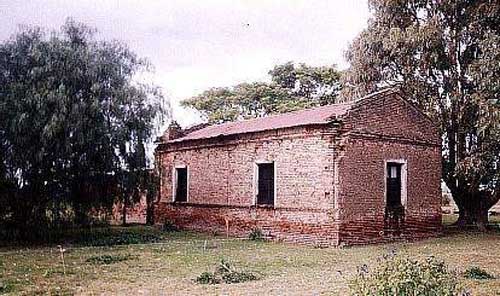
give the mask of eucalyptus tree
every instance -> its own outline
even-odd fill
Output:
[[[439,126],[442,134],[443,178],[460,210],[458,225],[475,224],[483,229],[488,217],[487,210],[500,199],[500,24],[500,2],[491,0],[466,1],[462,0],[406,0],[402,1],[388,0],[369,0],[372,15],[367,27],[352,43],[346,54],[351,66],[343,79],[345,83],[345,92],[361,95],[383,87],[396,85],[433,118]]]
[[[292,61],[284,64],[275,66],[269,73],[272,82],[259,82],[243,83],[230,87],[219,87],[209,89],[198,95],[182,101],[182,105],[196,109],[211,123],[217,123],[264,116],[269,114],[286,112],[309,107],[335,103],[340,90],[340,73],[332,66],[313,67],[303,64],[295,65]]]
[[[145,169],[149,166],[145,148],[155,135],[157,123],[168,115],[168,107],[159,88],[151,84],[138,82],[138,76],[152,69],[147,60],[140,58],[126,45],[117,41],[97,40],[95,29],[69,20],[57,31],[48,32],[38,27],[25,28],[0,44],[0,179],[2,199],[6,199],[9,206],[9,213],[0,213],[0,218],[9,218],[20,226],[40,224],[50,218],[64,213],[63,208],[68,207],[74,211],[77,222],[84,222],[89,210],[97,206],[111,206],[117,196],[137,196],[136,192],[142,185]]]

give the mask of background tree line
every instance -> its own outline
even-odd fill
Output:
[[[183,106],[193,108],[199,111],[204,119],[211,123],[218,123],[263,116],[275,113],[281,113],[315,106],[336,103],[340,90],[340,72],[336,70],[334,66],[327,66],[315,67],[304,64],[295,65],[292,61],[284,64],[278,65],[268,72],[271,82],[261,82],[243,83],[228,87],[218,87],[209,89],[198,95],[180,102]]]

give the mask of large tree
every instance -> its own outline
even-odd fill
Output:
[[[397,85],[411,99],[432,117],[441,129],[443,144],[443,178],[450,190],[459,209],[459,225],[473,224],[483,228],[488,219],[487,210],[500,199],[500,7],[500,2],[491,0],[466,1],[462,0],[369,0],[372,15],[367,27],[353,42],[346,54],[351,66],[344,78],[347,93],[361,95],[384,87]]]
[[[78,222],[83,222],[88,211],[95,206],[112,205],[118,195],[127,198],[138,195],[136,191],[143,185],[148,164],[146,147],[154,135],[157,121],[166,110],[162,94],[158,88],[150,84],[138,83],[135,77],[143,71],[149,71],[150,66],[147,61],[138,57],[124,44],[117,41],[101,41],[94,38],[96,30],[68,19],[60,31],[47,33],[42,28],[26,28],[0,44],[0,187],[1,203],[0,218],[8,219],[19,226],[40,225],[48,219],[57,219],[65,207],[73,210]]]
[[[210,123],[216,123],[263,116],[274,113],[280,113],[315,106],[335,103],[340,90],[340,74],[333,66],[315,67],[303,64],[295,65],[292,61],[284,64],[275,66],[269,73],[271,77],[271,83],[263,82],[243,83],[230,87],[211,88],[201,94],[183,101],[181,105],[197,109]]]

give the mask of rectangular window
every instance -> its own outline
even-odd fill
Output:
[[[187,167],[183,167],[185,168],[175,168],[175,190],[174,201],[179,202],[187,202],[188,192],[188,174]]]
[[[258,176],[257,185],[257,204],[262,205],[274,205],[274,194],[275,190],[274,177],[274,163],[261,163],[257,165]]]

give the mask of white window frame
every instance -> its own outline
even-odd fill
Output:
[[[387,207],[387,179],[388,163],[396,163],[401,165],[401,204],[406,211],[407,207],[408,199],[407,191],[408,173],[407,160],[405,159],[386,159],[384,163],[384,202]]]
[[[253,196],[252,205],[256,206],[261,204],[257,204],[258,187],[259,177],[258,179],[259,171],[259,164],[273,164],[274,176],[273,175],[274,180],[273,181],[274,185],[273,200],[273,207],[277,207],[277,165],[276,161],[270,160],[259,160],[254,162],[253,184]]]
[[[176,199],[176,195],[178,179],[177,169],[181,168],[185,168],[186,170],[186,199],[185,203],[189,202],[189,192],[190,178],[189,169],[187,165],[176,165],[171,169],[173,170],[172,175],[172,202],[177,202]]]

